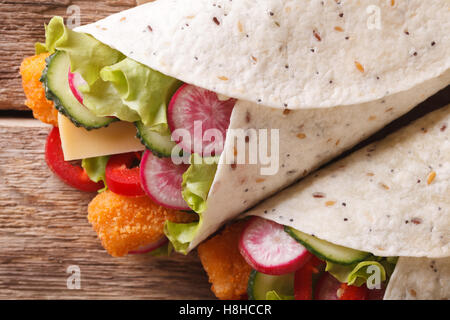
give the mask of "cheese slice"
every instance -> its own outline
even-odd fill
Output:
[[[58,118],[58,123],[63,151],[65,160],[69,161],[95,157],[108,155],[125,153],[130,152],[141,151],[145,149],[138,138],[136,138],[136,127],[132,123],[120,121],[111,123],[108,127],[89,131],[83,128],[78,128],[67,118],[59,113]]]

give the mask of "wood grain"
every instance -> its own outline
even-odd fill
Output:
[[[44,23],[48,23],[51,18],[56,15],[67,17],[67,8],[72,5],[79,5],[81,16],[81,24],[85,24],[96,21],[109,15],[129,8],[136,5],[136,0],[72,0],[28,0],[14,1],[0,0],[0,110],[26,110],[24,103],[25,98],[21,86],[21,82],[19,72],[19,66],[24,57],[34,54],[34,43],[44,40]]]
[[[112,258],[103,249],[86,219],[88,202],[95,195],[79,192],[63,184],[46,167],[43,151],[49,128],[36,120],[0,119],[0,299],[213,299],[207,278],[195,253],[188,256],[174,255],[168,258],[153,258],[149,256],[132,256],[124,258]],[[68,276],[66,270],[69,265],[78,265],[81,270],[81,290],[68,290],[66,283]]]

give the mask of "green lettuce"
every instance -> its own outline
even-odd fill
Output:
[[[173,247],[171,243],[170,242],[165,245],[148,253],[150,256],[157,257],[166,257],[170,256],[173,250]]]
[[[269,290],[266,294],[266,300],[293,300],[295,299],[294,296],[288,296],[279,294],[274,290],[270,291]]]
[[[107,186],[106,182],[105,173],[106,166],[110,157],[108,156],[102,156],[100,157],[90,158],[82,160],[82,166],[85,170],[91,181],[96,182],[96,183],[102,181],[104,182],[105,188],[98,191],[101,192],[107,190]]]
[[[218,157],[213,158],[203,159],[198,154],[192,154],[190,162],[191,164],[188,170],[183,174],[182,191],[182,196],[192,210],[200,214],[206,210],[206,201],[217,170],[217,163]]]
[[[121,53],[104,44],[87,34],[75,32],[66,27],[61,17],[54,17],[46,27],[46,40],[45,44],[40,43],[36,44],[36,53],[47,52],[63,51],[69,55],[72,72],[80,73],[86,83],[78,88],[83,94],[83,104],[93,113],[98,116],[113,116],[125,121],[132,122],[141,121],[152,130],[162,134],[169,134],[167,119],[167,106],[172,96],[182,83],[175,79],[162,74],[125,56]]]
[[[64,25],[64,21],[62,17],[54,17],[45,28],[46,40],[45,44],[36,44],[37,51],[41,51],[45,50],[52,54],[57,50],[66,52],[70,58],[71,66],[71,71],[80,73],[89,86],[95,83],[100,77],[100,72],[103,67],[115,64],[126,57],[118,51],[113,49],[97,40],[89,35],[73,31]]]
[[[196,234],[198,229],[202,222],[202,217],[203,216],[199,215],[199,221],[191,223],[176,223],[169,221],[165,221],[164,232],[165,234],[172,244],[175,250],[178,252],[186,254],[189,246],[190,242],[192,242]]]
[[[129,58],[127,58],[114,65],[103,68],[100,73],[101,79],[104,81],[112,84],[119,95],[122,103],[132,110],[136,112],[145,126],[149,126],[161,134],[168,133],[167,116],[167,108],[171,98],[175,92],[182,84],[182,82],[151,69]]]
[[[379,268],[380,272],[380,278],[381,282],[383,282],[390,277],[395,267],[396,259],[384,258],[376,257],[372,256],[366,260],[349,266],[346,266],[333,263],[327,261],[325,271],[329,272],[333,276],[342,283],[346,283],[350,285],[360,286],[367,282],[367,280],[374,274],[368,268],[371,266],[375,266]]]
[[[202,224],[203,219],[202,214],[206,209],[206,201],[217,170],[218,157],[202,159],[199,155],[193,154],[190,159],[191,164],[188,170],[183,174],[182,191],[183,198],[192,209],[199,215],[199,221],[191,223],[183,224],[166,221],[164,230],[166,235],[174,246],[175,250],[182,253],[186,253],[190,243],[194,238],[200,225]]]

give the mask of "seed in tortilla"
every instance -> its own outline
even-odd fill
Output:
[[[314,194],[313,192],[313,197],[316,198],[325,198],[326,196],[324,193],[320,192],[315,192]]]
[[[389,186],[383,183],[380,183],[380,186],[386,190],[389,190],[391,188]]]
[[[238,21],[238,24],[237,24],[239,32],[243,32],[243,27],[240,21]]]
[[[365,72],[365,70],[363,66],[360,62],[356,61],[355,60],[355,65],[358,70],[363,73]]]
[[[427,184],[430,185],[434,180],[436,176],[436,172],[435,171],[431,172],[428,176],[427,180]]]
[[[315,30],[313,30],[313,34],[315,38],[319,41],[321,41],[322,40],[320,34]]]

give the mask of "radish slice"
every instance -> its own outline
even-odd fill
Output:
[[[141,247],[136,250],[132,251],[131,250],[128,254],[134,255],[143,254],[149,253],[167,244],[168,243],[168,239],[165,237],[164,237],[157,241]]]
[[[179,88],[172,98],[168,110],[168,123],[172,133],[179,129],[183,129],[190,134],[190,139],[179,138],[175,135],[176,141],[183,150],[189,153],[196,153],[200,155],[208,156],[219,155],[223,150],[226,133],[230,123],[230,119],[232,111],[237,99],[220,100],[216,93],[191,85],[186,84]]]
[[[272,275],[280,275],[290,273],[295,271],[302,267],[313,256],[305,248],[285,232],[283,226],[272,221],[257,217],[253,217],[248,223],[241,236],[239,244],[239,248],[242,255],[250,266],[261,273]]]
[[[339,300],[338,295],[338,291],[341,285],[339,281],[326,271],[318,281],[315,290],[315,300]]]
[[[73,73],[69,70],[68,77],[69,86],[73,94],[78,101],[82,104],[83,104],[83,97],[82,93],[78,90],[78,86],[79,87],[86,84],[86,82],[79,73]]]
[[[153,155],[151,151],[147,150],[144,155],[141,161],[140,174],[142,187],[148,196],[156,203],[167,208],[179,210],[191,210],[185,201],[182,196],[182,174],[190,167],[184,164],[178,165],[174,164],[170,158],[159,158]]]

